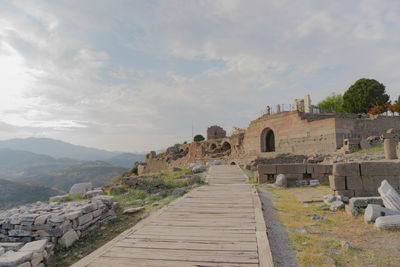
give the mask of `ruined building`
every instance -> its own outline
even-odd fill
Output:
[[[149,170],[155,171],[161,168],[181,167],[197,160],[207,161],[218,158],[224,158],[228,163],[245,164],[258,157],[268,157],[280,153],[289,153],[302,155],[315,153],[322,154],[329,154],[335,152],[343,146],[345,139],[352,138],[365,139],[370,136],[380,136],[387,130],[391,128],[400,130],[400,116],[392,117],[384,116],[372,117],[365,115],[329,113],[323,113],[316,107],[311,105],[311,99],[307,96],[302,100],[296,100],[291,111],[284,111],[271,114],[266,114],[250,122],[247,129],[234,128],[231,136],[227,138],[225,130],[218,126],[208,127],[206,141],[174,146],[165,153],[159,156],[151,155],[147,163]]]

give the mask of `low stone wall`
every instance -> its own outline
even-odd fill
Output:
[[[318,179],[321,183],[328,181],[328,177],[332,174],[332,165],[316,164],[258,164],[258,183],[275,182],[276,178],[278,174],[284,174],[287,178],[289,184],[294,184],[296,180]]]
[[[330,186],[336,196],[337,195],[352,197],[357,197],[378,196],[378,188],[383,180],[387,180],[398,192],[400,188],[400,162],[380,161],[365,161],[367,162],[345,163],[333,164],[333,173],[329,178]]]
[[[25,243],[37,240],[47,240],[52,249],[57,244],[67,247],[71,246],[78,239],[97,227],[101,224],[115,218],[115,211],[119,206],[112,196],[99,195],[85,201],[60,203],[56,202],[46,203],[38,202],[36,204],[28,205],[4,211],[0,211],[0,242],[18,242]],[[0,256],[0,263],[3,256]],[[0,251],[2,246],[0,243]]]

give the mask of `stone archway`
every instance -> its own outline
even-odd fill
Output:
[[[275,150],[275,135],[272,129],[268,128],[267,128],[263,130],[260,137],[261,147],[261,152],[274,152]]]
[[[221,147],[222,152],[223,152],[231,150],[231,146],[229,142],[224,142]]]
[[[235,162],[231,162],[230,165],[236,165],[236,163]]]

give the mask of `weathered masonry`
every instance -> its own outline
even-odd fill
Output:
[[[350,137],[357,137],[362,140],[370,136],[381,136],[388,128],[400,129],[400,117],[378,117],[376,118],[364,117],[354,114],[334,114],[330,113],[320,114],[305,113],[297,111],[285,112],[270,115],[265,115],[251,122],[245,133],[243,143],[244,150],[246,154],[255,156],[270,152],[302,154],[317,153],[325,154],[334,152],[343,146],[344,139]]]

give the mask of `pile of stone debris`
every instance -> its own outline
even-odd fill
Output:
[[[378,189],[380,196],[368,197],[355,197],[349,198],[341,196],[334,196],[330,194],[324,197],[324,202],[329,205],[331,210],[334,211],[344,208],[349,215],[353,216],[357,216],[364,212],[364,222],[368,224],[374,224],[374,227],[378,229],[395,230],[400,229],[400,194],[384,179]]]
[[[114,197],[103,195],[102,190],[92,190],[91,184],[83,183],[85,184],[77,184],[72,187],[70,193],[76,194],[81,196],[86,195],[89,199],[82,201],[58,202],[62,200],[66,200],[69,196],[61,196],[51,198],[58,201],[49,203],[39,202],[4,211],[0,211],[0,243],[0,262],[0,266],[16,266],[20,264],[26,264],[24,266],[37,266],[43,261],[47,264],[48,260],[53,254],[53,248],[57,245],[68,247],[81,237],[85,236],[90,231],[98,227],[103,223],[108,223],[111,219],[116,218],[115,210],[119,208],[119,203],[115,202]],[[46,252],[40,249],[40,251],[36,249],[37,247],[46,247]],[[13,246],[16,242],[22,244]],[[36,255],[35,253],[41,253],[44,255]],[[24,243],[27,243],[21,248]]]

